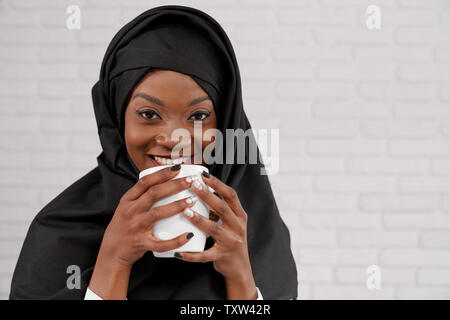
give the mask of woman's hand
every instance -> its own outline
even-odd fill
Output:
[[[216,194],[210,191],[198,181],[192,181],[192,189],[201,199],[207,203],[214,212],[222,221],[221,225],[204,217],[190,209],[183,212],[184,216],[196,226],[203,231],[208,234],[216,241],[210,249],[202,252],[179,252],[183,256],[178,258],[190,262],[208,262],[212,261],[215,270],[223,275],[227,284],[228,289],[236,288],[236,291],[243,290],[251,293],[243,296],[252,299],[256,299],[257,294],[250,263],[247,244],[247,215],[240,202],[234,189],[228,186],[215,177],[208,173],[204,172],[201,177],[205,183],[216,191]],[[189,211],[193,213],[192,218],[187,215]],[[229,297],[234,295],[228,292]]]
[[[159,220],[178,214],[186,208],[194,206],[195,202],[188,203],[185,198],[150,210],[154,203],[160,199],[179,192],[190,187],[190,183],[186,182],[185,178],[171,179],[175,177],[179,171],[179,166],[165,168],[143,177],[123,195],[109,224],[105,231],[89,286],[89,288],[104,299],[122,299],[126,298],[129,276],[132,265],[148,251],[155,251],[159,252],[171,250],[180,247],[189,241],[187,232],[168,240],[160,240],[154,236],[152,230],[153,224]]]
[[[156,201],[189,188],[190,184],[183,178],[169,180],[176,176],[178,171],[172,171],[170,166],[143,177],[131,188],[123,195],[111,221],[108,226],[103,237],[102,246],[108,250],[111,250],[111,254],[121,263],[127,266],[131,266],[148,251],[155,251],[159,252],[171,250],[180,247],[190,240],[186,238],[188,232],[169,240],[161,240],[154,236],[152,230],[154,223],[161,219],[167,218],[183,211],[186,208],[191,207],[196,203],[186,203],[187,198],[176,201],[169,204],[150,209]]]

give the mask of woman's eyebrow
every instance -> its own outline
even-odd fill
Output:
[[[164,102],[157,98],[152,96],[145,93],[137,93],[133,96],[132,100],[134,100],[136,98],[141,97],[149,101],[159,105],[161,106],[165,106]]]
[[[209,96],[202,96],[204,97],[197,98],[188,103],[188,106],[192,106],[203,101],[207,100],[211,100]]]
[[[132,100],[139,97],[143,98],[151,102],[161,106],[166,106],[164,102],[161,100],[157,98],[152,96],[145,93],[137,93],[133,96]],[[204,97],[200,97],[193,100],[188,103],[187,106],[192,106],[206,100],[211,100],[209,96],[202,96]]]

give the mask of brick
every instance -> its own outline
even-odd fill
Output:
[[[372,177],[339,175],[321,175],[315,177],[314,184],[318,192],[336,192],[340,193],[351,192],[372,192],[395,191],[396,187],[396,177]]]
[[[394,36],[397,43],[401,45],[413,45],[442,44],[449,44],[450,40],[447,33],[433,26],[429,27],[413,26],[406,27],[398,27],[395,31]]]
[[[406,266],[410,267],[415,266],[450,266],[450,253],[448,250],[430,249],[425,250],[417,248],[408,248],[394,249],[390,248],[383,250],[380,254],[380,260],[383,265],[402,266]]]
[[[357,198],[355,195],[342,195],[331,193],[323,193],[319,194],[309,193],[304,192],[300,194],[281,194],[280,199],[285,203],[287,208],[297,209],[303,211],[318,212],[329,211],[327,212],[336,211],[342,211],[353,210],[356,208]]]
[[[419,242],[419,233],[412,231],[343,231],[338,234],[338,242],[339,246],[368,248],[373,247],[406,247],[417,246]]]
[[[284,119],[281,123],[281,129],[285,135],[313,138],[347,138],[356,137],[358,132],[359,124],[357,121],[348,120],[330,119],[315,120],[305,119]]]
[[[369,121],[363,121],[361,124],[361,130],[364,135],[371,138],[382,138],[386,139],[407,138],[433,138],[438,136],[440,126],[438,120],[409,121],[387,120],[382,121],[380,120],[375,121],[371,120]]]
[[[338,28],[331,26],[321,26],[312,30],[313,38],[317,43],[321,45],[325,44],[329,45],[342,44],[351,44],[358,45],[356,44],[373,45],[386,45],[391,43],[394,32],[392,28],[385,26],[381,29],[370,33],[370,38],[368,35],[368,31],[364,25],[359,28],[355,28],[354,26],[341,26]]]
[[[356,62],[348,63],[342,63],[342,61],[338,63],[332,64],[321,63],[317,68],[317,76],[318,80],[346,80],[350,81],[363,80],[391,80],[395,78],[396,65],[393,63],[354,63]]]
[[[400,101],[411,101],[415,102],[420,100],[424,101],[433,99],[435,95],[435,85],[426,83],[406,84],[402,83],[398,84],[397,83],[391,84],[383,82],[367,81],[362,81],[357,87],[358,94],[361,98],[373,101],[386,101],[394,99]]]
[[[75,33],[68,30],[64,27],[64,29],[52,29],[30,28],[24,28],[4,27],[0,33],[0,42],[4,44],[15,45],[62,45],[69,44],[75,42]]]
[[[329,155],[338,156],[361,155],[377,155],[384,154],[386,149],[385,142],[381,141],[357,139],[317,139],[313,140],[309,140],[307,144],[307,152],[312,155]]]
[[[2,75],[3,79],[15,79],[13,80],[22,79],[30,80],[37,79],[35,80],[48,79],[59,79],[64,80],[77,79],[79,75],[79,66],[76,64],[37,64],[33,63],[27,64],[21,63],[23,64],[10,64],[2,66]]]
[[[21,205],[27,205],[35,203],[37,200],[38,194],[38,190],[34,188],[21,186],[22,187],[8,187],[0,186],[0,199],[2,204]]]
[[[300,283],[329,283],[333,281],[333,268],[324,266],[303,266],[298,270],[299,280]]]
[[[331,47],[326,45],[311,45],[307,44],[308,40],[308,35],[302,35],[303,30],[299,30],[293,27],[293,30],[287,30],[285,34],[278,36],[274,40],[274,42],[287,42],[278,45],[273,48],[273,53],[274,61],[318,61],[322,62],[327,61],[335,61],[339,62],[343,60],[351,60],[351,47],[348,45],[336,45]],[[300,42],[297,44],[292,41]],[[297,36],[294,39],[292,35]]]
[[[0,258],[12,258],[18,256],[18,252],[19,254],[23,243],[23,239],[19,239],[21,240],[4,240],[0,241]]]
[[[394,287],[385,287],[379,290],[370,290],[366,288],[365,284],[360,286],[350,285],[343,286],[329,285],[318,285],[314,286],[314,299],[327,300],[382,300],[393,299],[395,291]]]
[[[450,248],[450,231],[448,232],[439,232],[435,231],[429,232],[431,231],[424,231],[421,236],[420,240],[420,244],[424,247],[445,248]]]
[[[355,103],[347,101],[332,101],[328,102],[314,102],[312,105],[313,114],[318,118],[343,119],[364,119],[379,118],[384,119],[392,115],[392,106],[384,103],[370,102],[366,102],[362,105],[359,103]]]
[[[358,7],[362,5],[363,2],[364,5],[364,10],[368,5],[372,4],[371,2],[358,0],[320,0],[321,6],[333,8]],[[380,0],[375,3],[380,7],[385,8],[397,7],[397,3],[395,1],[389,0]]]
[[[0,208],[1,212],[6,213],[1,215],[0,216],[0,221],[3,223],[15,221],[26,223],[29,223],[34,217],[37,213],[39,209],[35,204],[18,203],[14,204],[10,203],[1,203]]]
[[[447,268],[424,268],[419,270],[418,269],[418,274],[417,281],[420,286],[450,286],[450,270]]]
[[[395,285],[406,285],[404,284],[415,285],[415,270],[408,268],[396,268],[380,266],[380,279],[381,291],[387,284],[388,286]],[[339,284],[352,284],[364,286],[367,288],[367,279],[371,275],[367,273],[367,267],[369,266],[353,267],[340,266],[336,268],[336,279]]]
[[[291,238],[292,236],[292,241],[299,245],[298,246],[303,248],[308,247],[308,248],[317,247],[334,247],[336,244],[336,236],[335,232],[330,231],[308,230],[302,229],[295,233],[292,233]]]
[[[0,226],[0,241],[17,240],[22,241],[25,237],[28,230],[28,225],[23,223],[7,222],[9,223],[2,223]]]
[[[424,229],[434,229],[439,230],[446,229],[450,229],[450,215],[430,214],[425,213],[423,214],[405,214],[398,215],[387,215],[383,217],[384,223],[387,229],[413,229],[417,230]]]
[[[334,9],[336,8],[331,9],[325,8],[308,10],[302,9],[299,10],[290,8],[286,10],[279,10],[278,15],[278,21],[282,24],[293,24],[299,26],[303,25],[306,26],[315,25],[326,26],[330,25],[335,26],[337,25],[342,26],[346,26],[351,25],[358,15],[358,9],[356,8]]]
[[[400,173],[417,174],[427,174],[429,171],[429,160],[420,158],[401,158],[379,157],[362,157],[354,156],[356,157],[347,158],[346,162],[346,166],[349,173],[377,175],[392,175]]]
[[[411,119],[446,119],[450,118],[450,113],[449,109],[446,104],[436,103],[419,102],[410,102],[406,103],[400,102],[395,104],[394,108],[396,116],[400,118]]]
[[[78,64],[87,63],[94,63],[99,73],[100,69],[100,64],[106,49],[104,46],[94,44],[87,46],[78,46],[73,44],[62,46],[54,45],[42,46],[38,47],[38,53],[37,55],[40,61],[45,62],[50,62],[54,63],[59,62],[80,63]]]
[[[449,4],[445,1],[437,0],[431,0],[424,2],[420,0],[398,0],[399,8],[404,9],[416,9],[414,10],[421,9],[434,9],[437,7],[442,9],[447,8],[449,8]]]
[[[396,156],[423,156],[425,155],[430,156],[434,155],[439,156],[446,156],[450,155],[450,144],[449,146],[446,139],[435,138],[437,139],[422,139],[418,140],[396,139],[391,139],[388,143],[389,154]]]
[[[396,299],[407,300],[448,300],[450,297],[450,289],[446,288],[421,287],[420,287],[406,286],[397,288]]]
[[[450,190],[450,177],[431,177],[399,177],[399,190],[407,192],[420,192],[421,194],[426,193],[433,193],[444,192]]]
[[[344,158],[334,157],[314,157],[302,155],[301,157],[297,156],[285,155],[281,155],[280,160],[280,173],[304,172],[313,173],[342,173],[345,171],[345,167]]]
[[[299,214],[298,220],[302,227],[314,229],[340,230],[344,230],[348,231],[365,229],[364,230],[378,229],[382,227],[382,219],[381,215],[366,215],[359,213],[349,213],[344,213],[303,213]]]
[[[413,212],[420,213],[435,211],[439,209],[439,196],[435,195],[431,195],[419,194],[415,195],[389,194],[380,193],[376,194],[364,194],[360,195],[360,207],[362,212],[375,212],[404,213],[409,213]]]
[[[299,258],[299,263],[307,265],[310,264],[339,265],[346,265],[350,264],[355,265],[369,265],[377,263],[377,257],[376,250],[370,249],[356,249],[330,248],[332,249],[324,248],[301,248],[296,256]]]
[[[398,78],[403,81],[410,81],[418,82],[431,81],[442,80],[442,81],[450,79],[450,65],[440,64],[431,64],[418,64],[400,65],[397,70]]]
[[[355,46],[354,53],[355,61],[362,61],[368,63],[373,61],[377,62],[386,61],[390,63],[394,62],[398,63],[430,61],[433,55],[433,50],[432,46],[415,45],[411,49],[411,46],[406,47],[383,45],[365,45],[363,46]],[[434,53],[442,57],[442,53],[440,50],[439,53]]]
[[[450,60],[450,46],[448,45],[436,45],[434,49],[434,54],[433,56],[436,61],[441,62],[449,62]]]

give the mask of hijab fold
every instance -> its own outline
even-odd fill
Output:
[[[92,98],[102,151],[97,158],[98,166],[76,181],[40,210],[32,221],[21,250],[11,284],[10,299],[83,299],[93,271],[103,235],[123,194],[137,182],[139,171],[127,153],[124,140],[124,113],[133,88],[153,69],[171,70],[189,75],[212,99],[217,118],[217,127],[224,135],[223,155],[227,144],[234,142],[225,140],[225,129],[252,129],[243,109],[240,75],[235,55],[229,39],[219,24],[207,14],[196,9],[182,6],[169,5],[153,8],[143,13],[121,28],[108,46],[101,67],[99,79],[92,88]],[[211,173],[236,190],[242,205],[248,216],[247,240],[250,260],[255,281],[265,299],[297,299],[297,272],[290,246],[290,234],[279,213],[267,176],[259,174],[264,165],[260,160],[258,147],[258,164],[213,164],[208,166]],[[154,257],[152,252],[148,252],[132,267],[127,295],[128,299],[226,299],[226,290],[223,276],[214,270],[212,263],[191,263],[176,259]],[[79,288],[69,289],[70,266],[79,267],[81,279]],[[208,236],[205,250],[209,249],[215,241]]]

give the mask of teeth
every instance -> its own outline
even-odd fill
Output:
[[[182,158],[173,159],[158,157],[159,156],[154,156],[154,159],[158,162],[164,165],[169,165],[186,163],[189,158],[190,157]]]

